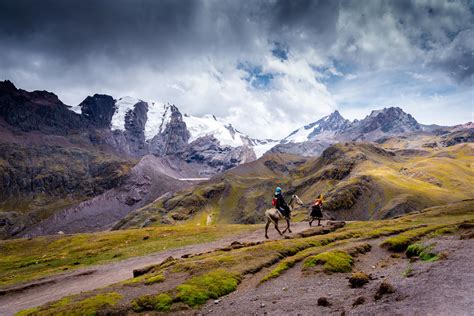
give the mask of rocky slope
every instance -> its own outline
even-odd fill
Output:
[[[58,210],[78,203],[84,200],[92,198],[120,185],[133,165],[133,161],[119,158],[113,155],[97,151],[55,146],[39,145],[7,144],[0,144],[0,239],[16,235],[26,228],[52,215]]]
[[[138,164],[133,167],[121,184],[93,198],[55,213],[51,216],[40,222],[22,231],[18,236],[29,237],[55,234],[59,231],[66,233],[91,232],[104,230],[108,229],[132,210],[139,208],[152,202],[164,194],[169,194],[189,187],[192,183],[185,181],[181,181],[167,175],[170,171],[166,162],[159,158],[152,155],[147,155],[142,158]]]

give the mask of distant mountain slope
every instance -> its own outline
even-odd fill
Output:
[[[94,150],[86,150],[78,148],[46,145],[32,145],[0,143],[0,239],[16,235],[26,228],[52,215],[57,211],[95,197],[121,184],[134,164],[134,161],[123,159],[107,153]]]
[[[125,217],[116,228],[140,226],[151,218],[158,223],[168,224],[186,221],[205,225],[209,218],[212,223],[254,223],[263,221],[263,211],[271,206],[271,198],[274,188],[278,185],[283,187],[286,198],[296,192],[308,205],[318,195],[322,193],[326,201],[324,207],[326,216],[342,219],[378,219],[392,217],[429,206],[470,198],[474,198],[474,171],[469,166],[474,163],[474,144],[460,144],[446,148],[432,150],[404,150],[388,151],[374,144],[349,142],[330,146],[317,158],[305,159],[284,154],[269,154],[252,163],[242,165],[194,188],[161,199]],[[296,211],[301,220],[305,215],[308,209],[304,208]]]
[[[91,199],[74,206],[65,209],[58,212],[44,220],[22,231],[18,236],[25,236],[29,237],[34,236],[55,234],[59,231],[66,233],[72,233],[102,231],[108,229],[116,222],[121,219],[131,211],[152,202],[156,199],[164,194],[169,194],[191,186],[191,182],[181,181],[165,174],[171,173],[168,164],[157,157],[149,155],[142,158],[139,163],[132,168],[127,176],[121,184]]]
[[[287,187],[291,179],[290,174],[294,168],[304,163],[308,160],[299,156],[284,154],[271,154],[249,163],[243,164],[192,188],[160,199],[146,206],[131,213],[116,225],[115,229],[139,226],[152,222],[170,224],[189,220],[197,224],[205,225],[208,219],[213,223],[257,223],[263,221],[263,211],[268,204],[275,186],[280,185]]]
[[[325,138],[332,138],[336,135],[350,127],[350,122],[342,117],[337,110],[328,116],[326,116],[315,122],[309,124],[303,127],[292,132],[292,133],[282,140],[282,143],[298,143],[315,140],[322,140]]]
[[[337,110],[330,115],[326,116],[315,122],[309,124],[296,130],[286,137],[277,145],[269,150],[272,152],[289,153],[307,156],[319,156],[325,148],[333,144],[350,141],[372,142],[381,143],[391,138],[404,138],[419,139],[424,138],[426,142],[429,142],[429,138],[435,138],[441,134],[445,134],[445,139],[452,139],[452,141],[442,141],[437,144],[441,146],[449,146],[463,142],[470,142],[472,131],[472,123],[450,127],[433,125],[424,125],[417,122],[411,115],[404,112],[401,108],[395,107],[386,108],[372,111],[370,115],[361,120],[355,120],[351,122],[343,118]],[[458,132],[459,137],[446,135],[453,132]]]

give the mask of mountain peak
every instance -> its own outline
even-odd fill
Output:
[[[405,112],[399,107],[385,107],[385,108],[373,111],[363,120],[353,123],[355,128],[360,129],[360,133],[365,134],[377,130],[379,130],[384,133],[394,134],[398,134],[407,132],[418,131],[422,129],[421,125],[409,114]]]
[[[383,109],[373,110],[372,111],[368,117],[375,117],[379,115],[380,114],[399,115],[410,115],[405,112],[399,107],[384,107]]]
[[[339,111],[337,110],[336,110],[330,114],[329,117],[332,117],[343,118]]]
[[[333,111],[330,115],[325,117],[324,120],[324,121],[328,122],[332,122],[332,124],[340,122],[344,122],[347,121],[340,113],[338,110]],[[335,127],[338,128],[340,127]]]
[[[0,91],[11,92],[17,91],[17,89],[14,84],[10,81],[8,80],[4,80],[6,81],[0,81]]]

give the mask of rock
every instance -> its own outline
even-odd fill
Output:
[[[266,306],[265,303],[262,302],[260,305],[260,308],[264,308]]]
[[[368,283],[370,278],[369,277],[366,273],[362,272],[354,272],[349,279],[349,282],[352,288],[356,288],[361,287],[365,284]]]
[[[144,155],[148,153],[148,145],[145,140],[145,125],[147,121],[148,104],[144,102],[140,102],[135,104],[133,109],[128,112],[125,117],[125,136],[130,147],[130,151],[137,155]]]
[[[164,155],[175,154],[184,150],[187,145],[189,140],[191,136],[188,130],[181,114],[177,107],[173,105],[169,105],[169,111],[171,111],[170,121],[166,126],[162,132],[156,135],[150,140],[149,144],[150,152],[157,155]]]
[[[64,235],[64,232],[62,231],[58,231],[57,234],[60,235]]]
[[[45,91],[38,91],[28,92],[17,88],[9,81],[0,82],[0,116],[9,124],[24,132],[37,131],[59,135],[67,135],[71,130],[86,127],[87,123],[80,115],[69,110],[68,106],[62,103],[55,94]]]
[[[222,172],[245,162],[249,162],[255,160],[256,156],[251,148],[246,146],[235,147],[225,146],[221,145],[217,139],[212,135],[208,135],[197,139],[185,147],[178,153],[177,152],[178,157],[190,163],[206,164],[210,169],[210,171],[217,172]]]
[[[110,128],[112,119],[116,108],[114,99],[108,95],[95,94],[94,96],[88,96],[79,106],[81,109],[82,115],[90,122],[97,127],[104,128]]]
[[[377,300],[381,299],[383,295],[394,293],[395,291],[394,287],[386,280],[384,280],[379,287],[375,295],[374,296],[375,300]]]
[[[214,304],[216,304],[220,303],[221,300],[219,299],[215,300],[214,299]]]
[[[356,298],[353,303],[352,306],[355,307],[359,305],[361,305],[365,303],[366,301],[365,297],[361,296],[357,298]]]
[[[474,239],[474,231],[469,231],[460,235],[460,239],[464,240],[469,239]]]
[[[329,298],[324,297],[320,297],[319,299],[318,297],[317,304],[320,306],[326,307],[331,305],[328,299]]]

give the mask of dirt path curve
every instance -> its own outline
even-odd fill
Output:
[[[45,303],[59,299],[66,296],[103,287],[131,278],[133,274],[134,269],[142,268],[150,265],[159,263],[170,256],[179,257],[185,254],[189,254],[200,253],[213,250],[228,245],[233,241],[243,242],[264,240],[264,227],[249,233],[241,233],[212,242],[201,244],[190,245],[185,247],[168,250],[144,256],[131,258],[118,262],[108,264],[98,265],[76,270],[72,272],[54,276],[23,285],[21,290],[9,292],[0,296],[0,315],[3,316],[13,315],[17,312],[23,309],[39,306]],[[308,222],[292,223],[292,234],[300,232],[308,228]],[[269,230],[269,235],[271,239],[275,239],[280,238],[272,226]]]

